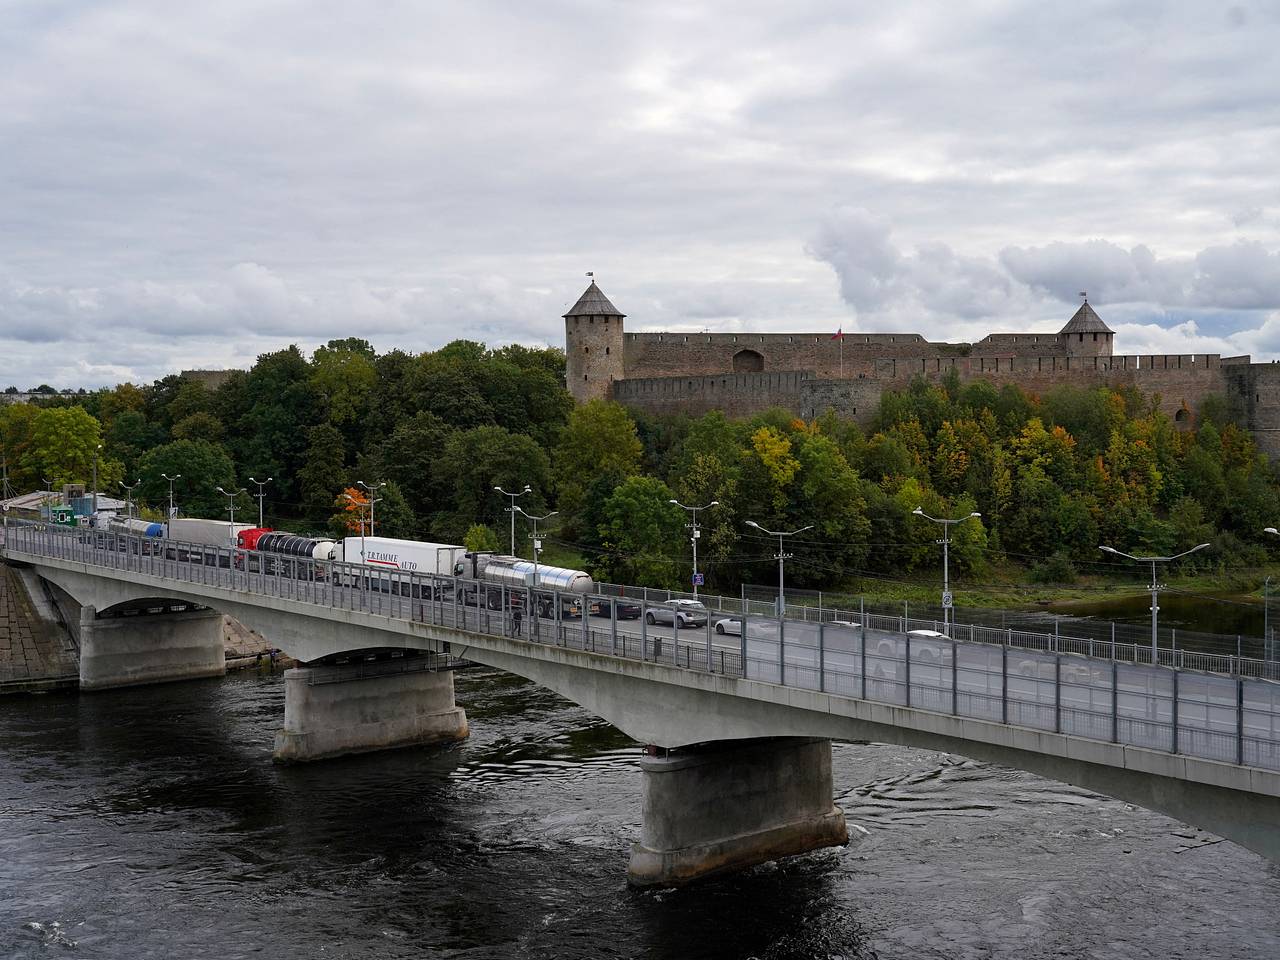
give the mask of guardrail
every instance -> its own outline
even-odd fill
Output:
[[[1280,771],[1280,684],[1266,678],[1273,665],[1253,659],[1181,653],[1176,662],[1143,663],[1141,646],[967,625],[955,636],[915,635],[915,621],[862,611],[851,618],[796,620],[739,611],[709,616],[693,629],[649,623],[672,609],[639,596],[637,619],[620,619],[618,594],[575,595],[480,583],[465,579],[377,569],[362,565],[256,555],[239,549],[78,530],[21,526],[9,529],[5,552],[16,559],[49,558],[264,596],[285,598],[325,608],[359,610],[396,620],[430,623],[463,631],[783,685]],[[543,603],[549,616],[530,614]]]

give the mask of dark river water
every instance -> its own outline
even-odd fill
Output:
[[[284,711],[281,679],[248,675],[109,693],[0,699],[0,956],[27,958],[401,958],[1043,958],[1272,958],[1280,956],[1280,872],[1253,854],[1147,811],[1021,773],[944,754],[865,744],[835,744],[835,782],[854,840],[847,848],[823,852],[678,892],[632,892],[624,884],[629,846],[638,835],[640,810],[636,744],[575,706],[512,676],[475,670],[458,676],[458,699],[471,717],[471,740],[449,750],[410,750],[284,769],[270,763],[271,740]]]

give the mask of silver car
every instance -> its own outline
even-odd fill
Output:
[[[681,629],[693,627],[705,626],[709,616],[707,608],[699,602],[691,599],[673,599],[658,605],[649,607],[645,616],[646,622],[651,625],[658,624],[675,625],[676,620]]]

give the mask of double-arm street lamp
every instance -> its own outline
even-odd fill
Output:
[[[533,592],[538,588],[538,561],[542,546],[542,542],[538,535],[537,524],[559,514],[556,510],[542,516],[534,516],[528,513],[521,508],[517,507],[520,513],[530,520],[532,525],[532,531],[529,536],[533,546],[533,581],[530,592],[530,614],[534,617],[535,629],[537,621],[537,607]]]
[[[944,616],[944,632],[950,632],[946,629],[951,621],[951,612],[953,604],[953,599],[949,587],[949,550],[951,526],[973,518],[980,518],[981,514],[976,511],[962,517],[952,519],[946,518],[936,518],[924,513],[922,508],[918,506],[911,512],[915,515],[939,524],[943,525],[943,538],[934,541],[943,546],[943,569],[942,604]]]
[[[270,477],[263,481],[258,481],[251,476],[249,481],[258,486],[258,493],[253,495],[259,499],[259,520],[258,527],[262,528],[264,524],[264,509],[265,487],[274,478]]]
[[[218,492],[229,498],[229,508],[231,525],[231,529],[229,535],[231,541],[235,543],[235,533],[234,529],[235,521],[234,517],[235,509],[235,501],[238,496],[246,492],[245,488],[241,488],[234,492],[229,492],[225,490],[220,486],[215,487]]]
[[[670,499],[669,503],[677,506],[691,513],[691,523],[685,525],[691,530],[692,556],[692,575],[691,580],[694,597],[698,597],[699,577],[697,554],[698,542],[700,538],[700,532],[697,515],[699,510],[705,510],[718,505],[718,500],[713,500],[703,506],[689,506],[681,503],[675,499]]]
[[[170,522],[175,512],[174,495],[174,491],[173,486],[175,481],[181,478],[182,474],[176,474],[171,477],[164,473],[160,473],[161,477],[168,481],[169,490],[168,499],[168,513],[166,517],[166,538],[169,534]]]
[[[361,545],[361,562],[364,562],[365,554],[365,524],[364,511],[366,507],[372,512],[372,503],[366,500],[357,498],[348,493],[343,492],[343,497],[349,501],[359,509],[359,522]]]
[[[140,483],[140,479],[131,484],[126,484],[122,481],[118,481],[120,486],[126,491],[126,519],[132,519],[132,499],[133,491]]]
[[[813,528],[813,525],[808,525],[793,531],[774,531],[766,529],[753,520],[747,520],[746,525],[758,530],[767,535],[778,537],[778,553],[774,556],[778,561],[779,592],[778,597],[778,613],[780,617],[785,616],[784,567],[784,561],[795,555],[786,553],[784,547],[784,538],[793,536]]]
[[[494,491],[511,499],[511,505],[504,510],[510,513],[510,548],[512,556],[516,556],[515,535],[515,517],[517,510],[516,499],[531,492],[531,487],[527,484],[518,492],[508,492],[500,486],[494,486]]]
[[[367,493],[369,509],[369,536],[372,537],[376,536],[376,532],[374,516],[374,505],[384,499],[375,497],[376,491],[388,485],[386,482],[379,482],[371,486],[363,481],[357,481],[358,485],[364,488]]]
[[[1137,556],[1122,552],[1105,545],[1100,545],[1098,549],[1105,552],[1141,563],[1151,563],[1151,583],[1148,588],[1152,597],[1151,608],[1151,634],[1152,664],[1157,663],[1158,653],[1158,593],[1163,585],[1158,583],[1156,564],[1175,560],[1208,547],[1210,543],[1203,543],[1173,556]]]

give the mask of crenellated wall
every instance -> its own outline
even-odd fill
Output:
[[[1060,386],[1129,386],[1159,397],[1160,408],[1175,421],[1189,424],[1187,411],[1194,411],[1207,395],[1227,393],[1229,385],[1225,372],[1233,371],[1237,381],[1247,380],[1259,400],[1254,405],[1275,443],[1280,444],[1280,365],[1224,365],[1217,355],[1208,354],[1095,357],[1046,356],[1038,357],[883,358],[873,361],[871,373],[834,379],[808,370],[692,376],[633,378],[613,382],[613,397],[623,405],[650,413],[685,413],[695,417],[717,409],[731,416],[749,416],[777,406],[810,419],[830,410],[866,425],[872,420],[884,389],[903,389],[916,376],[939,381],[954,370],[963,383],[982,378],[998,386],[1010,382],[1036,395]],[[1255,372],[1262,366],[1266,377]]]

